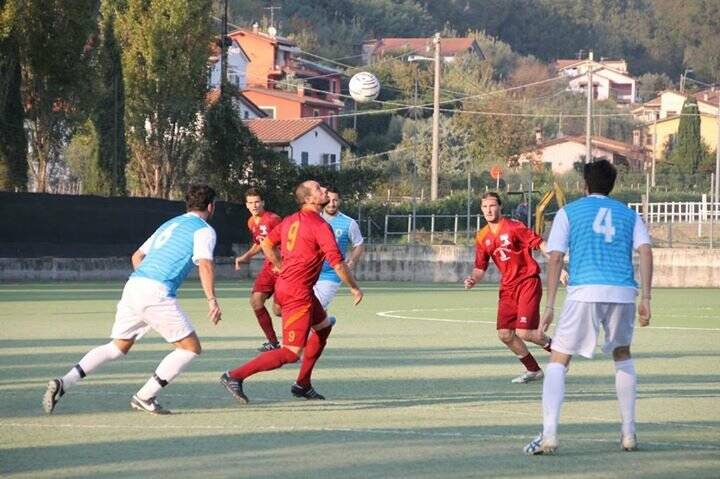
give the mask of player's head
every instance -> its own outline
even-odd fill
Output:
[[[252,216],[257,216],[261,215],[264,211],[264,198],[260,190],[256,188],[249,188],[245,193],[246,206],[248,210]]]
[[[333,216],[337,214],[339,210],[341,203],[341,198],[339,193],[336,187],[332,186],[327,187],[328,202],[324,208],[324,212],[329,215]]]
[[[312,180],[307,180],[298,185],[295,190],[295,198],[298,206],[311,205],[321,208],[327,204],[328,200],[327,190],[316,181]]]
[[[202,212],[207,213],[207,218],[211,217],[215,209],[216,192],[210,187],[204,184],[196,184],[190,186],[187,191],[185,197],[187,211]]]
[[[485,219],[489,223],[497,223],[502,217],[501,209],[502,203],[499,194],[495,192],[487,191],[481,197],[481,210]]]
[[[601,159],[590,163],[585,164],[583,174],[588,194],[598,194],[606,196],[610,194],[614,186],[617,175],[617,170],[607,159]]]

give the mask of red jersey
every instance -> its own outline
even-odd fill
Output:
[[[333,230],[327,222],[315,211],[311,209],[301,209],[300,211],[284,218],[278,227],[272,230],[265,240],[273,245],[281,244],[282,269],[277,282],[278,289],[287,291],[296,292],[302,295],[311,294],[314,285],[318,279],[324,260],[334,267],[344,259],[338,247]]]
[[[256,217],[251,215],[248,220],[247,225],[252,237],[253,242],[259,245],[276,226],[281,223],[281,218],[275,213],[268,211],[264,211],[262,214]]]
[[[487,224],[476,234],[476,254],[474,266],[478,269],[487,270],[489,258],[492,258],[502,276],[501,281],[501,288],[512,288],[523,280],[535,276],[539,276],[540,268],[538,264],[532,256],[532,249],[538,249],[543,239],[519,221],[504,218],[500,220],[498,231],[494,235]]]

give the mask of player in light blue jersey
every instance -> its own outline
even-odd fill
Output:
[[[596,347],[601,325],[604,331],[603,352],[612,353],[615,364],[615,386],[621,414],[621,448],[627,451],[636,450],[635,415],[637,380],[630,348],[633,336],[638,284],[634,279],[633,252],[638,250],[641,296],[637,311],[640,326],[648,326],[651,315],[650,303],[653,263],[650,239],[646,228],[639,215],[622,203],[608,197],[614,186],[617,173],[613,165],[606,160],[599,160],[585,165],[584,172],[587,196],[569,204],[558,212],[554,220],[547,247],[550,254],[547,277],[547,303],[541,321],[541,328],[545,331],[552,322],[559,278],[565,255],[569,252],[569,280],[566,298],[553,338],[550,362],[546,368],[543,389],[543,432],[523,448],[526,454],[553,454],[558,446],[557,431],[561,407],[564,399],[565,378],[570,360],[576,354],[591,358]]]
[[[186,196],[187,213],[165,222],[153,234],[132,256],[133,272],[126,284],[117,309],[110,342],[91,350],[63,377],[50,380],[43,401],[44,412],[51,414],[60,398],[70,387],[105,363],[125,356],[136,342],[151,328],[176,347],[160,363],[152,376],[132,398],[130,404],[135,409],[154,414],[170,414],[155,400],[159,391],[180,374],[183,368],[201,352],[201,345],[191,323],[176,301],[176,292],[193,266],[197,264],[203,290],[208,300],[209,318],[215,325],[220,321],[222,313],[215,296],[213,252],[216,241],[215,231],[207,222],[214,212],[215,191],[205,185],[190,186]]]
[[[364,241],[358,225],[355,220],[339,211],[341,200],[339,192],[333,187],[328,187],[328,194],[329,202],[324,208],[322,216],[330,225],[334,231],[337,243],[349,270],[353,269],[364,252]],[[328,263],[324,262],[319,278],[314,287],[314,293],[326,311],[330,303],[334,298],[341,284],[341,280],[335,271]]]

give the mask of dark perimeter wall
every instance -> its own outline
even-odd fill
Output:
[[[0,192],[0,257],[9,258],[55,257],[66,258],[121,257],[131,255],[152,233],[162,222],[185,212],[184,202],[144,198],[108,197]],[[215,215],[209,222],[216,230],[218,239],[215,254],[219,256],[232,256],[232,243],[249,243],[249,236],[246,225],[248,213],[244,205],[218,202]]]

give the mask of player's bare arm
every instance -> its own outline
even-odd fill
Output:
[[[253,244],[253,246],[247,251],[241,255],[235,258],[235,270],[239,270],[241,264],[249,262],[251,258],[257,255],[262,250],[260,244]]]
[[[544,256],[546,260],[550,260],[550,255],[547,250],[547,242],[543,240],[540,244],[538,248],[543,256]],[[565,286],[568,284],[569,279],[569,275],[566,269],[563,267],[560,274],[559,280],[562,285]]]
[[[343,282],[349,287],[353,296],[354,300],[354,305],[359,304],[363,298],[364,294],[358,285],[352,274],[345,263],[341,261],[333,267],[335,271]]]
[[[639,324],[644,327],[649,325],[651,317],[651,293],[653,270],[653,258],[651,246],[648,244],[643,244],[638,248],[639,258],[639,269],[641,285],[641,300],[638,309],[638,316]]]
[[[132,265],[134,270],[138,268],[140,264],[145,257],[146,255],[142,251],[138,249],[132,256],[131,259]]]
[[[207,299],[209,311],[208,316],[211,321],[216,324],[221,320],[222,312],[217,300],[215,293],[214,264],[213,260],[204,259],[200,259],[198,263],[200,280],[205,295]]]
[[[277,250],[276,245],[267,239],[264,239],[260,245],[265,256],[273,265],[274,272],[278,273],[281,269],[282,265],[280,256]]]
[[[364,244],[360,244],[352,249],[348,259],[346,262],[348,269],[352,270],[355,266],[364,252],[365,249]]]
[[[482,281],[486,271],[478,268],[474,268],[469,276],[465,277],[464,284],[465,289],[470,289],[474,287],[476,283]]]
[[[547,331],[554,318],[554,313],[556,296],[564,263],[564,252],[552,251],[548,263],[547,278],[546,282],[547,286],[547,303],[541,317],[540,327],[543,331]]]

